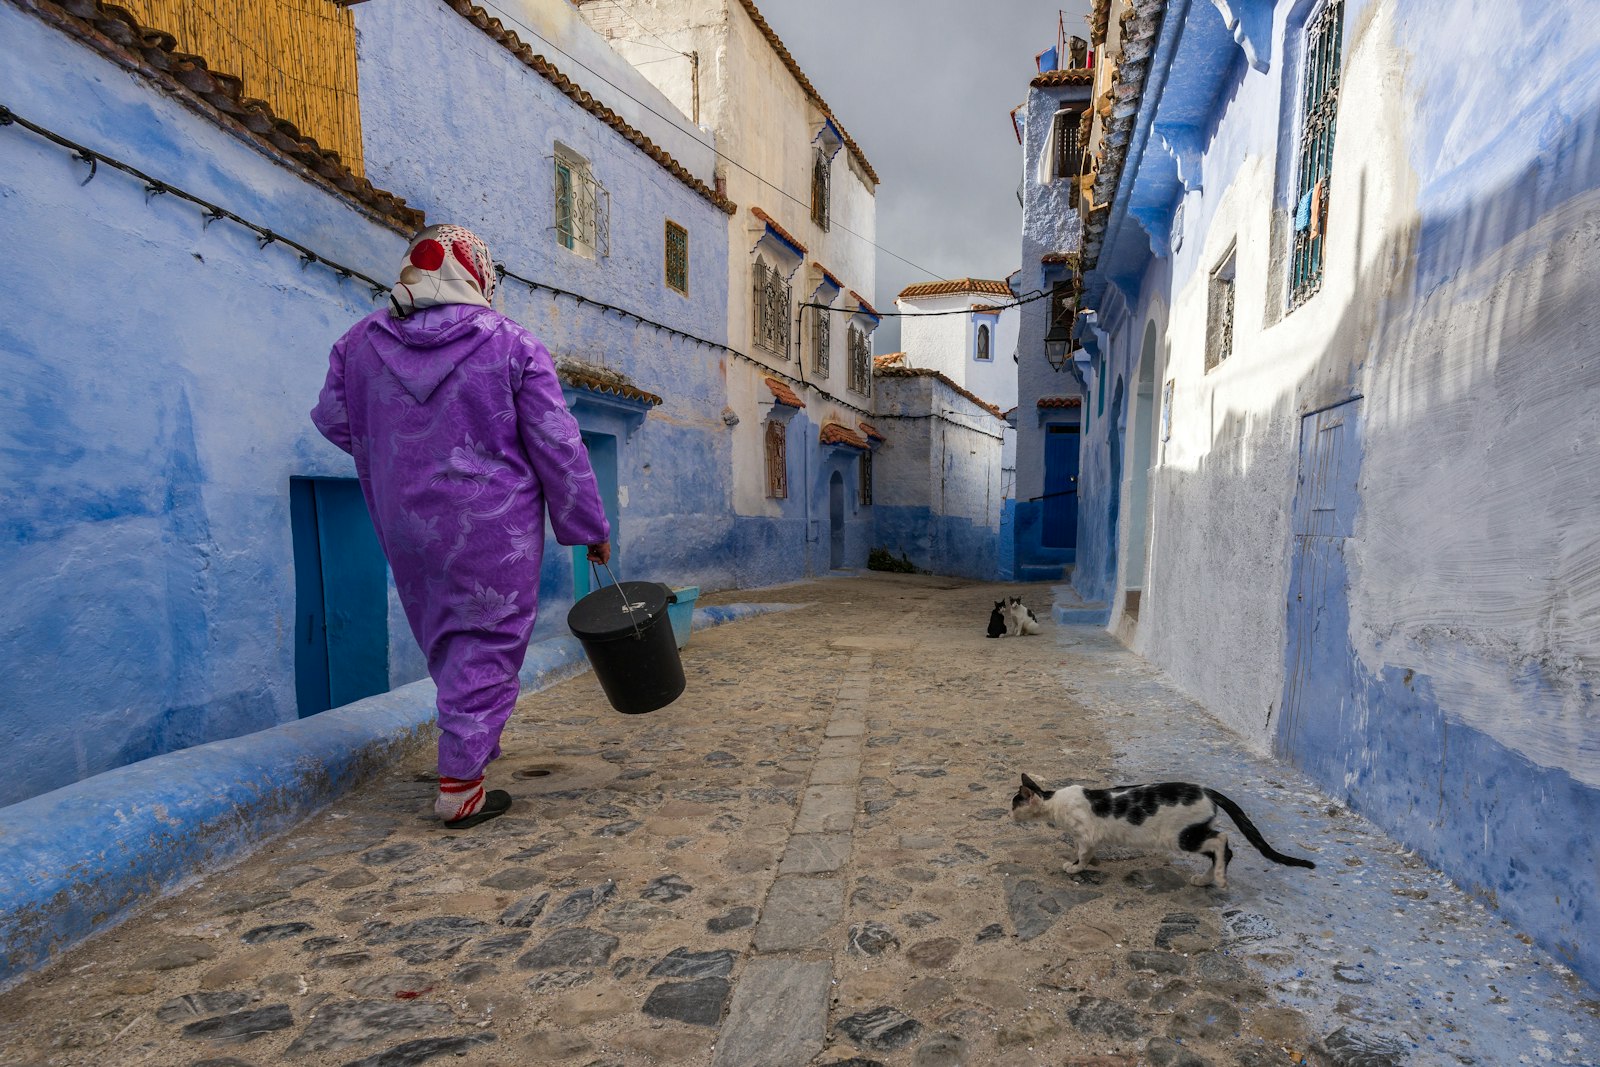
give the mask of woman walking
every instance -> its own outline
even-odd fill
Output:
[[[500,754],[500,737],[518,696],[518,676],[534,624],[546,513],[560,545],[587,545],[589,560],[608,561],[610,531],[578,426],[566,408],[550,354],[531,333],[490,306],[497,278],[485,243],[465,228],[442,224],[422,231],[411,241],[389,307],[360,320],[333,346],[327,378],[311,419],[326,438],[353,456],[361,488],[410,624],[437,687],[439,792],[434,810],[453,829],[475,825],[507,811],[512,799],[503,790],[484,791],[485,767]]]

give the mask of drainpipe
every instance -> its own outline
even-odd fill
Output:
[[[692,97],[692,120],[697,127],[700,123],[700,94],[699,61],[698,50],[688,53],[691,63]]]

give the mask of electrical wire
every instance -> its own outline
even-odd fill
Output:
[[[356,279],[368,285],[374,301],[391,292],[392,287],[228,209],[163,180],[154,177],[132,165],[81,144],[18,115],[6,105],[0,103],[0,127],[19,126],[71,152],[74,159],[89,166],[89,173],[79,185],[85,186],[97,176],[100,165],[131,175],[144,185],[146,204],[158,195],[169,195],[203,209],[203,230],[216,221],[227,221],[254,233],[259,252],[276,243],[298,252],[302,271],[317,263],[328,268],[341,280]],[[611,313],[673,336],[727,353],[775,377],[805,387],[837,405],[870,418],[924,417],[916,416],[879,415],[802,378],[788,373],[726,344],[710,340],[616,305],[519,274],[496,262],[496,275],[527,287],[530,293],[540,290],[575,300],[579,306],[592,305],[603,314]],[[948,421],[942,415],[928,415]]]
[[[878,318],[895,317],[934,317],[961,314],[981,314],[1006,310],[1049,297],[1051,293],[1035,290],[1005,304],[990,305],[980,309],[957,309],[942,311],[918,312],[876,312]],[[843,311],[854,314],[856,309],[807,302],[798,305],[802,308],[812,308],[831,311]]]
[[[522,28],[550,49],[590,74],[598,81],[612,89],[658,118],[675,126],[679,120],[662,114],[574,56],[562,49],[525,22],[494,4],[491,0],[479,0],[480,5]],[[718,157],[808,211],[812,208],[809,203],[734,159],[717,146],[712,149]],[[840,230],[926,275],[942,280],[949,280],[945,276],[920,265],[852,230],[836,220],[830,220],[833,228]]]

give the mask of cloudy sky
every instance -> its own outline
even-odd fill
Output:
[[[1021,177],[1020,149],[1009,125],[1008,112],[1025,99],[1036,53],[1054,43],[1058,10],[1065,12],[1067,33],[1086,37],[1086,0],[859,0],[757,0],[761,11],[878,172],[876,307],[893,311],[893,297],[908,284],[941,276],[1003,278],[1019,265],[1021,215],[1015,193]],[[898,350],[898,322],[887,318],[874,337],[875,352]]]

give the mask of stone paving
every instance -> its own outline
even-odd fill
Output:
[[[1050,627],[1039,638],[985,639],[991,601],[1020,590],[1046,619],[1044,591],[902,575],[872,575],[769,590],[762,597],[809,606],[697,633],[683,655],[690,689],[673,707],[639,718],[613,713],[590,675],[523,699],[490,782],[517,798],[511,814],[467,832],[443,832],[431,817],[431,760],[422,752],[236,866],[166,899],[0,996],[0,1064],[401,1067],[412,1064],[711,1065],[1164,1067],[1589,1062],[1600,1053],[1600,1028],[1589,992],[1506,933],[1497,964],[1508,995],[1468,1020],[1444,1003],[1413,1011],[1402,988],[1381,1006],[1363,999],[1361,960],[1333,960],[1307,915],[1365,903],[1377,886],[1329,882],[1339,858],[1382,866],[1383,841],[1281,774],[1282,811],[1251,802],[1271,789],[1224,783],[1281,850],[1320,856],[1316,873],[1275,867],[1248,850],[1236,856],[1227,892],[1189,886],[1190,859],[1116,852],[1082,875],[1063,875],[1063,835],[1007,818],[1019,769],[1049,784],[1116,782],[1163,745],[1152,707],[1200,718],[1156,673],[1095,629]],[[1473,1057],[1474,1021],[1499,1050],[1535,1008],[1548,1032],[1515,1059]],[[1471,902],[1454,902],[1453,922],[1494,926]],[[1432,1047],[1421,1025],[1449,1028],[1455,1040]],[[1174,777],[1192,765],[1186,752],[1166,752]],[[1297,950],[1318,974],[1293,976]],[[1233,742],[1180,742],[1216,754]],[[1241,753],[1229,766],[1260,769]]]

